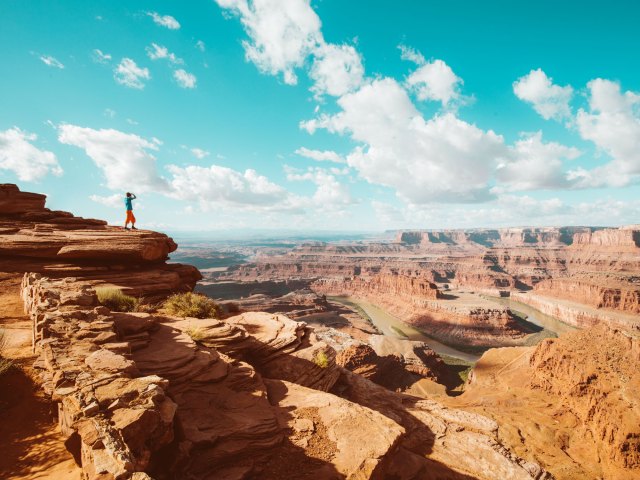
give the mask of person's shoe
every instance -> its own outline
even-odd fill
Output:
[[[132,226],[131,229],[134,230],[139,230],[134,226]]]
[[[130,230],[130,228],[128,227],[124,227],[124,230]]]

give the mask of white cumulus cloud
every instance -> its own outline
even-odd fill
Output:
[[[576,159],[581,153],[578,149],[554,142],[544,143],[542,139],[542,131],[525,136],[511,147],[509,154],[498,166],[496,175],[498,180],[510,191],[517,191],[543,189],[560,189],[570,187],[563,167],[563,161]]]
[[[308,149],[304,147],[296,149],[295,153],[299,155],[313,160],[320,161],[328,161],[338,163],[346,163],[345,159],[337,153],[333,151],[326,150],[324,151]]]
[[[282,187],[272,182],[252,169],[241,172],[223,166],[213,165],[207,167],[191,165],[184,167],[172,165],[167,168],[172,175],[170,196],[182,200],[197,202],[203,210],[225,206],[239,208],[247,208],[254,211],[275,210],[289,211],[297,209],[296,199]]]
[[[318,94],[328,94],[334,96],[341,96],[352,91],[361,85],[364,75],[364,68],[362,64],[361,56],[353,46],[345,45],[323,44],[314,51],[315,58],[308,76],[315,82],[311,90]]]
[[[93,52],[93,58],[95,62],[105,64],[109,63],[112,59],[112,57],[110,54],[102,52],[100,49],[94,49]]]
[[[147,15],[149,15],[157,25],[173,30],[180,29],[180,24],[173,16],[167,15],[161,15],[156,12],[147,12]]]
[[[182,59],[178,57],[173,53],[169,52],[168,48],[157,44],[153,43],[145,49],[150,59],[155,60],[161,59],[165,59],[169,60],[172,64],[180,64],[184,63]]]
[[[320,19],[311,7],[309,0],[215,0],[220,6],[239,15],[250,40],[243,42],[247,59],[254,63],[262,72],[275,75],[282,74],[286,84],[297,84],[295,69],[302,66],[306,58],[322,41],[320,30]]]
[[[625,186],[640,179],[640,93],[629,91],[623,93],[618,83],[603,79],[596,79],[588,82],[589,98],[589,111],[580,108],[576,117],[576,124],[581,137],[594,143],[597,148],[611,157],[611,161],[599,167],[589,170],[582,168],[575,169],[570,172],[571,178],[578,187]]]
[[[58,127],[58,139],[61,143],[78,147],[84,150],[104,175],[107,187],[114,190],[133,191],[167,191],[167,182],[158,175],[156,164],[156,157],[150,152],[158,150],[160,141],[156,139],[148,140],[134,134],[129,134],[113,129],[95,129],[67,124],[63,124]]]
[[[197,80],[196,76],[188,72],[183,69],[179,69],[174,71],[174,78],[180,87],[185,88],[192,89],[196,87]]]
[[[428,100],[441,102],[444,107],[461,98],[460,88],[463,82],[443,60],[435,60],[434,61],[423,64],[410,75],[407,79],[407,85],[416,92],[418,99],[423,101]]]
[[[401,59],[404,60],[410,61],[418,65],[422,65],[426,63],[424,56],[418,51],[411,47],[402,44],[398,46],[401,52]]]
[[[290,168],[287,174],[287,180],[292,181],[309,181],[314,183],[317,188],[313,196],[313,202],[315,207],[321,209],[327,206],[332,207],[349,205],[353,203],[348,187],[337,180],[334,173],[321,168],[309,168],[306,172],[300,173]]]
[[[513,91],[518,98],[532,105],[536,112],[546,119],[562,120],[571,116],[571,109],[569,103],[573,95],[573,88],[568,85],[563,87],[553,83],[553,79],[548,76],[540,69],[530,71],[530,72],[513,83]]]
[[[440,202],[461,202],[482,201],[491,197],[489,186],[497,159],[507,154],[502,137],[490,130],[486,132],[459,119],[449,113],[426,120],[412,103],[405,89],[392,78],[383,78],[366,85],[356,92],[342,97],[337,101],[342,111],[332,116],[323,116],[300,124],[312,134],[319,127],[338,133],[349,133],[353,139],[362,144],[347,156],[347,163],[369,182],[394,188],[400,196],[411,203]]]
[[[191,153],[197,158],[199,159],[203,159],[211,154],[209,153],[211,152],[196,147],[190,149]]]
[[[89,198],[93,201],[102,205],[112,208],[118,208],[122,209],[124,204],[124,198],[123,194],[116,194],[118,193],[108,196],[92,195],[91,194]]]
[[[37,139],[37,135],[26,132],[16,127],[12,127],[4,131],[0,131],[0,170],[7,170],[15,173],[19,180],[26,181],[37,181],[42,179],[48,174],[60,176],[63,172],[54,153],[44,150],[38,148],[31,143]]]
[[[129,58],[123,58],[114,70],[114,79],[119,83],[130,88],[143,89],[145,85],[145,81],[151,78],[148,68],[142,68],[137,65],[135,61]]]
[[[60,69],[64,69],[65,67],[62,63],[52,56],[48,55],[43,55],[39,57],[41,61],[47,65],[47,66]]]

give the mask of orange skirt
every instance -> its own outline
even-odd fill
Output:
[[[127,210],[126,213],[126,223],[130,223],[135,224],[136,220],[132,210]]]

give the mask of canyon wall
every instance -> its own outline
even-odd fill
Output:
[[[477,229],[468,229],[401,231],[396,234],[396,242],[427,247],[433,244],[466,245],[476,245],[486,247],[523,246],[540,245],[544,246],[555,245],[568,245],[572,243],[576,235],[591,235],[596,229],[592,227],[533,227],[527,228]]]
[[[507,308],[478,299],[479,304],[470,302],[451,302],[453,296],[442,292],[430,280],[391,272],[386,272],[370,276],[363,275],[343,278],[323,278],[312,283],[311,287],[316,293],[338,296],[351,296],[367,300],[379,306],[408,323],[424,329],[431,335],[448,343],[464,346],[493,346],[517,344],[528,333],[516,322]]]
[[[544,296],[560,298],[602,309],[616,310],[632,314],[640,314],[640,277],[631,278],[622,280],[614,275],[574,275],[570,277],[543,280],[535,286],[534,292]]]
[[[640,374],[637,367],[640,361],[640,339],[637,332],[598,326],[568,333],[556,339],[545,339],[536,347],[521,347],[491,350],[485,353],[474,369],[464,394],[448,402],[453,406],[464,405],[475,411],[491,417],[500,423],[502,440],[514,446],[519,455],[532,455],[553,471],[558,479],[597,478],[616,480],[640,478],[640,410],[637,404],[637,389],[640,385]]]
[[[398,231],[394,243],[382,244],[378,242],[343,245],[316,244],[298,246],[282,256],[265,255],[255,261],[220,274],[220,278],[244,281],[274,280],[293,277],[311,282],[317,292],[334,295],[348,295],[365,298],[408,322],[421,326],[434,335],[458,337],[465,342],[473,341],[470,331],[491,332],[483,341],[501,336],[514,338],[524,333],[499,306],[480,306],[484,302],[479,298],[476,310],[459,305],[460,292],[471,291],[499,297],[512,296],[578,327],[601,322],[612,325],[635,325],[632,316],[640,314],[640,228],[631,226],[620,228],[568,227],[423,231]],[[416,285],[426,285],[421,292],[416,291]]]
[[[498,424],[487,417],[393,392],[336,365],[336,350],[305,324],[277,314],[249,312],[221,320],[171,317],[162,313],[118,313],[98,304],[96,286],[111,284],[160,299],[176,289],[188,290],[198,276],[192,269],[164,264],[164,259],[175,244],[166,236],[150,232],[128,232],[44,209],[43,197],[20,193],[16,188],[3,187],[4,194],[21,202],[0,202],[12,206],[2,213],[2,243],[18,246],[16,255],[7,255],[0,264],[8,273],[24,274],[20,293],[33,326],[33,345],[38,358],[34,367],[41,373],[42,387],[58,407],[60,428],[80,460],[86,480],[133,480],[177,478],[276,479],[292,478],[407,479],[471,479],[543,480],[554,478],[534,461],[520,458],[498,439]],[[74,219],[72,228],[60,228],[59,218]],[[45,227],[31,221],[29,209],[34,209]],[[175,272],[181,268],[190,274],[182,277]]]

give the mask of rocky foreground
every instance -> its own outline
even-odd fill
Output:
[[[175,245],[166,236],[152,232],[132,233],[44,208],[44,198],[20,192],[13,186],[1,186],[0,245],[16,245],[15,249],[4,248],[0,270],[5,277],[21,278],[20,293],[31,322],[41,386],[57,407],[59,424],[87,479],[367,479],[478,479],[637,478],[639,463],[640,416],[633,389],[638,385],[638,346],[633,331],[605,329],[541,344],[537,349],[506,349],[520,352],[495,371],[490,349],[472,375],[471,390],[456,400],[422,398],[393,391],[397,386],[385,382],[411,374],[440,376],[437,358],[418,345],[401,358],[390,358],[348,339],[346,334],[326,328],[318,334],[307,324],[276,313],[248,312],[222,319],[177,318],[159,313],[115,313],[98,303],[95,286],[110,285],[154,299],[192,288],[199,275],[193,268],[163,263]],[[501,375],[517,364],[521,388],[536,394],[536,402],[527,403],[526,395],[518,396],[520,411],[512,398],[496,398],[510,383],[500,384]],[[493,382],[494,404],[486,390],[474,398],[472,389],[484,384],[484,371]],[[573,436],[555,425],[559,414],[575,420]],[[535,419],[529,430],[543,430],[547,435],[512,435]],[[556,451],[571,457],[573,462],[556,462]]]

